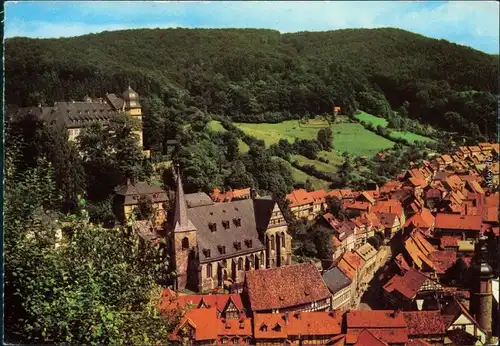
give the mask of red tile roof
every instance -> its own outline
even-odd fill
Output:
[[[404,226],[405,228],[412,224],[416,227],[419,228],[430,228],[434,225],[435,218],[432,214],[429,209],[425,208],[421,208],[423,209],[419,212],[415,214],[407,220]]]
[[[438,310],[434,310],[430,311],[413,311],[403,312],[403,315],[407,324],[410,339],[412,335],[418,336],[431,335],[443,335],[444,337],[446,327],[440,311]]]
[[[327,196],[328,196],[327,192],[323,189],[319,190],[309,192],[309,194],[313,199],[316,203],[324,203]]]
[[[371,207],[371,203],[363,201],[344,200],[342,203],[343,208],[347,210],[349,209],[362,210],[367,211]]]
[[[401,312],[399,312],[392,310],[353,310],[355,311],[350,311],[346,314],[346,318],[347,328],[407,328],[406,322]]]
[[[383,288],[387,293],[391,293],[395,290],[411,301],[415,297],[425,281],[428,278],[416,270],[412,269],[406,271],[401,275],[395,275],[389,282],[385,284]]]
[[[340,190],[336,189],[334,190],[332,190],[327,193],[328,196],[338,198],[338,199],[342,199],[342,194]]]
[[[471,216],[473,215],[464,216],[457,214],[438,213],[436,216],[435,225],[435,229],[460,230],[471,230],[480,231],[481,229],[482,220],[481,216]]]
[[[331,296],[328,289],[316,267],[313,263],[302,263],[276,268],[251,271],[245,272],[245,284],[248,290],[248,296],[253,311],[266,310],[290,307],[317,301],[327,298]]]
[[[425,187],[427,184],[425,180],[420,178],[411,177],[409,180],[412,185],[416,187]]]
[[[380,192],[383,193],[389,193],[393,191],[398,190],[403,184],[402,182],[396,181],[388,181],[381,187],[380,188]]]
[[[458,247],[458,241],[462,239],[461,236],[443,236],[439,238],[441,247],[443,248],[452,247]]]
[[[390,310],[372,310],[368,311],[358,310],[347,312],[346,323],[347,328],[346,343],[349,344],[355,344],[357,341],[359,336],[364,329],[368,329],[375,337],[387,343],[406,343],[408,340],[408,331],[406,322],[401,312],[397,312]]]
[[[408,342],[406,346],[432,346],[432,344],[431,344],[426,341],[422,339],[413,339]]]
[[[294,207],[313,203],[314,201],[310,194],[310,193],[303,189],[297,189],[299,190],[294,190],[289,194],[286,195],[286,197],[290,202],[290,207]]]
[[[446,270],[453,266],[457,259],[457,253],[452,251],[435,251],[429,255],[429,260],[431,260],[437,272],[438,273],[442,274],[446,272]]]
[[[346,251],[343,255],[342,257],[351,267],[361,269],[362,266],[364,266],[365,262],[359,255],[358,253],[351,251]]]
[[[498,207],[486,207],[483,216],[483,220],[487,222],[498,222],[499,220],[499,218]]]
[[[382,341],[373,335],[368,329],[365,329],[361,331],[362,332],[358,335],[357,342],[353,345],[358,346],[388,346],[388,344]]]
[[[218,330],[217,332],[219,337],[224,336],[228,337],[235,336],[246,336],[252,338],[253,334],[252,327],[252,318],[229,319],[225,319],[219,318],[218,321]]]
[[[356,280],[357,276],[356,273],[356,269],[351,266],[348,262],[343,259],[341,259],[337,264],[337,268],[340,270],[352,281]]]
[[[188,310],[181,319],[180,323],[175,328],[170,337],[171,341],[176,341],[181,331],[184,327],[194,329],[194,339],[197,341],[217,340],[218,322],[216,308],[210,308],[208,309],[196,309]]]
[[[378,201],[372,209],[372,212],[377,213],[377,212],[382,213],[394,213],[398,215],[398,217],[400,217],[405,214],[403,212],[403,207],[400,201],[392,199],[385,201]]]
[[[198,308],[203,305],[210,308],[214,307],[220,312],[224,311],[229,302],[232,302],[241,313],[244,313],[244,309],[241,297],[239,294],[217,294],[195,295],[180,295],[169,289],[162,290],[162,296],[160,306],[160,310],[172,310],[186,308]]]
[[[292,336],[309,336],[327,336],[341,334],[342,315],[339,311],[321,312],[300,312],[280,314],[274,314],[268,313],[264,314],[260,313],[255,314],[254,319],[254,334],[256,339],[283,339]]]
[[[249,197],[250,195],[250,188],[238,189],[230,190],[223,193],[217,188],[215,188],[210,195],[213,201],[216,202],[229,202],[234,198],[238,198]]]

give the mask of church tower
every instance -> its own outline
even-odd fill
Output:
[[[487,340],[491,337],[492,327],[492,306],[493,302],[492,297],[492,285],[493,271],[491,267],[487,262],[487,255],[488,257],[486,242],[487,239],[483,234],[475,245],[475,254],[470,268],[471,280],[470,291],[471,295],[470,312],[482,329],[486,331],[487,335]]]
[[[139,138],[139,142],[138,144],[141,150],[143,149],[143,133],[142,129],[143,125],[142,120],[142,111],[141,106],[139,102],[139,97],[137,93],[129,86],[127,90],[123,93],[122,97],[124,101],[123,108],[126,114],[138,120],[137,121],[140,125],[140,129],[134,132]]]
[[[177,274],[176,287],[178,291],[186,288],[189,286],[188,277],[193,277],[197,276],[197,273],[189,273],[189,271],[193,266],[195,258],[197,246],[196,228],[188,217],[186,202],[179,169],[174,174],[177,179],[177,187],[175,201],[175,211],[173,223],[173,229],[171,233],[171,240],[173,256],[173,260],[175,261],[175,269]]]

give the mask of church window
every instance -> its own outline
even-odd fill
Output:
[[[271,246],[271,250],[275,250],[275,236],[273,235],[272,234],[270,238]]]
[[[221,254],[225,254],[226,250],[225,246],[219,245],[218,247],[219,251]]]
[[[205,249],[203,250],[205,257],[210,257],[210,253],[211,255],[210,250],[211,249]]]
[[[182,248],[184,249],[188,249],[189,247],[189,239],[186,237],[185,236],[182,240]]]
[[[264,254],[262,251],[260,255],[260,261],[262,265],[264,262]]]
[[[246,242],[245,243],[248,248],[251,248],[252,246],[252,239],[248,239],[244,241]]]
[[[206,274],[207,278],[211,278],[212,276],[212,264],[210,263],[208,263],[206,269]]]
[[[243,260],[244,259],[240,258],[238,260],[238,270],[243,270]]]

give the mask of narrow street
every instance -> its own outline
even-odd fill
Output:
[[[361,310],[379,310],[384,309],[384,301],[381,297],[382,293],[382,285],[378,278],[378,269],[382,268],[391,258],[392,256],[390,245],[387,245],[387,254],[381,263],[370,282],[366,284],[363,288],[364,290],[360,297],[357,298],[356,309]]]

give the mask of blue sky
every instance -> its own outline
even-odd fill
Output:
[[[39,1],[7,2],[5,9],[5,37],[23,36],[44,38],[75,36],[103,31],[136,28],[196,27],[205,28],[253,27],[274,29],[283,32],[310,31],[319,31],[352,28],[396,27],[431,37],[438,38],[465,45],[490,53],[499,53],[499,3],[495,1],[429,1],[409,2],[395,1],[329,2],[325,1],[301,2],[269,1],[265,2],[251,1],[229,2],[135,2],[115,1],[90,2],[78,1],[59,2]]]

